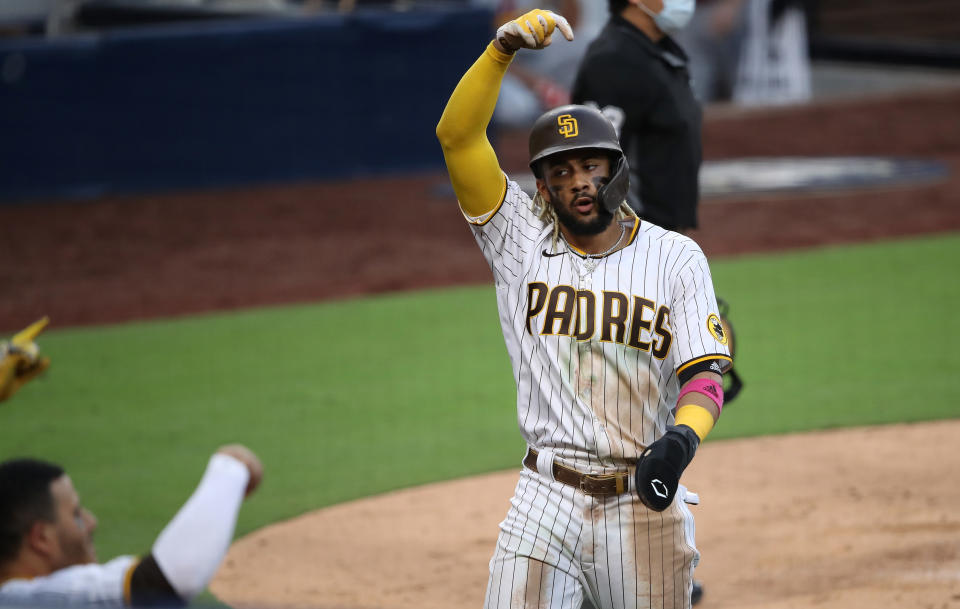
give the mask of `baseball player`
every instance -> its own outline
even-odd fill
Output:
[[[19,390],[22,386],[45,371],[50,365],[49,358],[40,356],[38,347],[35,341],[37,337],[49,323],[49,318],[43,317],[12,337],[10,341],[0,341],[0,401],[6,400]]]
[[[0,606],[180,606],[202,591],[215,573],[228,548],[242,500],[257,488],[262,477],[262,466],[258,458],[243,445],[223,446],[212,456],[197,489],[160,534],[149,553],[142,557],[122,556],[98,565],[92,538],[98,521],[84,508],[69,476],[57,465],[33,459],[16,459],[0,464]]]
[[[693,568],[699,557],[694,541],[694,525],[680,477],[718,417],[723,403],[720,367],[730,361],[706,259],[693,240],[638,219],[625,201],[629,172],[613,126],[597,109],[567,105],[547,112],[534,123],[530,137],[530,165],[536,177],[537,193],[532,200],[503,173],[485,131],[497,99],[499,84],[517,50],[548,47],[556,29],[569,41],[574,34],[562,16],[536,9],[500,27],[494,39],[457,85],[436,128],[459,204],[494,275],[500,321],[517,388],[518,423],[528,448],[515,492],[492,558],[485,602],[487,608],[530,607],[579,608],[586,599],[598,608],[689,608]]]

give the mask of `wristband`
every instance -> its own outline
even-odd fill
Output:
[[[703,378],[699,378],[688,382],[678,396],[677,403],[680,404],[683,397],[687,394],[692,392],[696,392],[706,396],[716,404],[718,409],[718,414],[722,411],[723,401],[723,388],[721,384],[709,379]]]

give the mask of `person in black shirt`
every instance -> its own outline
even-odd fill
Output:
[[[701,162],[701,108],[692,91],[687,56],[671,36],[686,25],[693,13],[693,0],[609,0],[610,18],[606,26],[592,43],[579,67],[572,92],[572,102],[582,104],[596,104],[617,126],[631,172],[629,202],[640,217],[669,230],[683,232],[697,227],[698,175]]]

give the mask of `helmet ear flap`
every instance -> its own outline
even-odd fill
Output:
[[[542,168],[543,162],[543,158],[529,164],[535,178],[539,180],[539,179],[543,179],[543,172]]]
[[[598,190],[598,199],[606,210],[613,213],[617,210],[626,198],[629,190],[629,169],[624,155],[619,153],[616,165],[609,181]]]

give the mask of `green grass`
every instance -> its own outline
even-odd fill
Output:
[[[239,533],[322,506],[401,487],[516,466],[523,450],[516,423],[512,375],[499,329],[492,285],[93,328],[57,329],[56,323],[39,338],[42,349],[54,359],[49,373],[0,406],[0,459],[19,454],[39,455],[67,465],[86,503],[102,520],[98,543],[103,558],[123,552],[142,553],[196,484],[208,456],[219,444],[240,441],[257,450],[267,467],[263,488],[240,513]],[[960,293],[955,277],[960,253],[960,234],[907,241],[719,261],[712,264],[717,292],[731,303],[739,346],[737,366],[747,385],[741,398],[727,408],[711,439],[841,426],[959,417],[960,407],[947,386],[960,358],[952,343],[960,334],[957,315]]]
[[[96,328],[47,330],[38,341],[54,362],[46,378],[29,385],[3,408],[0,457],[33,453],[68,465],[88,505],[109,524],[99,536],[103,550],[145,548],[199,479],[206,457],[221,443],[242,442],[259,452],[267,469],[263,488],[241,513],[240,532],[317,507],[396,488],[500,468],[516,460],[522,445],[516,429],[511,373],[498,329],[492,288],[474,288],[263,310]]]
[[[729,300],[738,340],[737,365],[745,379],[744,395],[728,408],[710,439],[834,427],[960,417],[960,402],[948,396],[960,357],[952,342],[960,336],[960,284],[956,280],[960,259],[960,235],[919,239],[725,261],[712,265],[718,293]]]

